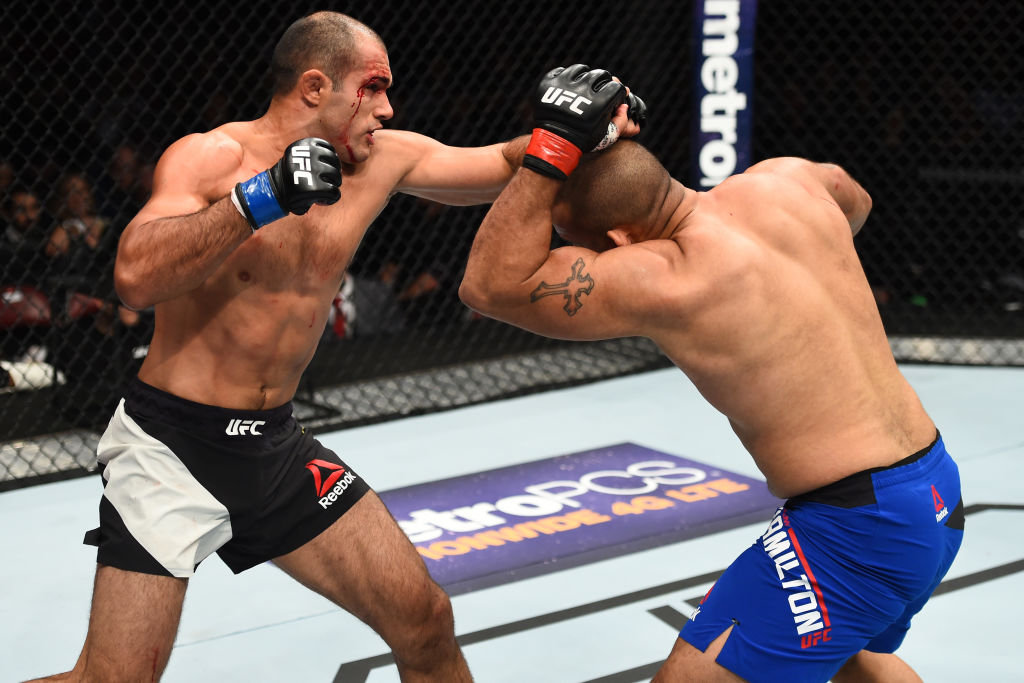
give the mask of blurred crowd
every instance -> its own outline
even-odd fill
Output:
[[[39,388],[73,375],[85,381],[103,369],[86,362],[97,347],[110,346],[112,342],[135,343],[145,336],[150,317],[120,306],[113,287],[113,267],[119,235],[124,226],[145,202],[151,190],[154,164],[133,145],[123,144],[114,149],[101,175],[92,175],[81,169],[60,169],[50,164],[28,169],[14,167],[9,161],[0,160],[0,254],[0,360],[7,375],[0,374],[0,383],[15,389]]]

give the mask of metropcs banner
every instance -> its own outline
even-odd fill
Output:
[[[751,165],[753,88],[754,84],[754,41],[757,0],[696,0],[694,21],[695,109],[693,116],[694,165],[690,184],[697,190],[708,190],[732,174],[743,171]]]
[[[769,493],[764,482],[684,458],[627,443],[384,492],[380,495],[425,562],[434,579],[453,594],[486,587],[755,522],[768,520],[781,501]]]

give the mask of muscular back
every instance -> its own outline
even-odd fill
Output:
[[[793,158],[768,159],[706,193],[688,191],[648,152],[637,144],[621,143],[581,164],[565,183],[541,173],[521,169],[488,212],[475,239],[460,291],[463,302],[486,315],[550,337],[583,341],[640,335],[653,339],[731,424],[778,496],[789,496],[821,486],[863,469],[890,465],[931,443],[936,430],[894,361],[871,292],[853,246],[853,234],[863,225],[871,206],[870,196],[840,168]],[[551,224],[572,245],[550,249]]]
[[[825,186],[812,177],[767,166],[733,177],[699,198],[685,228],[674,237],[679,248],[677,273],[690,284],[679,289],[665,283],[677,298],[664,308],[665,318],[650,335],[711,403],[724,413],[778,495],[790,496],[867,468],[890,464],[929,444],[935,428],[895,364],[869,287],[853,245],[851,224]]]

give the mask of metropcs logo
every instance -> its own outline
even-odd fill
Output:
[[[315,459],[306,464],[306,468],[312,472],[317,493],[320,498],[319,503],[325,510],[342,495],[355,479],[355,474],[348,472],[340,465],[319,459]]]
[[[705,92],[700,101],[700,129],[702,133],[718,134],[718,139],[712,139],[703,144],[698,155],[701,187],[714,187],[735,171],[737,164],[737,113],[747,108],[747,95],[736,88],[741,75],[735,56],[738,51],[741,8],[739,0],[704,0],[704,12],[709,17],[702,22],[702,31],[700,81]]]
[[[641,496],[655,492],[662,486],[681,486],[677,500],[691,502],[747,490],[748,486],[724,478],[705,483],[708,474],[703,470],[662,460],[634,462],[621,470],[602,470],[585,473],[576,480],[555,480],[523,486],[524,493],[503,497],[493,502],[482,501],[448,510],[418,509],[408,513],[409,519],[398,519],[398,523],[414,544],[431,541],[447,533],[460,534],[501,527],[509,523],[509,518],[548,518],[561,512],[566,508],[576,508],[568,524],[578,526],[612,519],[583,507],[576,497],[595,494],[612,498]],[[514,527],[513,532],[526,531],[536,536],[536,531]],[[481,540],[470,536],[466,541],[475,543]]]
[[[263,434],[256,428],[267,423],[261,420],[253,420],[231,419],[225,431],[226,435],[237,436],[254,435],[259,436]]]
[[[586,98],[573,92],[561,88],[549,87],[540,100],[544,103],[554,103],[555,107],[566,108],[564,105],[571,102],[567,108],[571,111],[582,116],[585,112],[579,108],[579,106],[592,104],[592,100]]]

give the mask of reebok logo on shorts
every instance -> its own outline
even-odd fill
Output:
[[[948,509],[933,484],[931,487],[933,502],[936,514],[935,517],[937,523],[942,521],[949,513]]]
[[[320,506],[326,509],[338,499],[355,479],[355,474],[348,472],[340,465],[319,459],[315,459],[307,463],[306,467],[313,474],[314,482]]]

